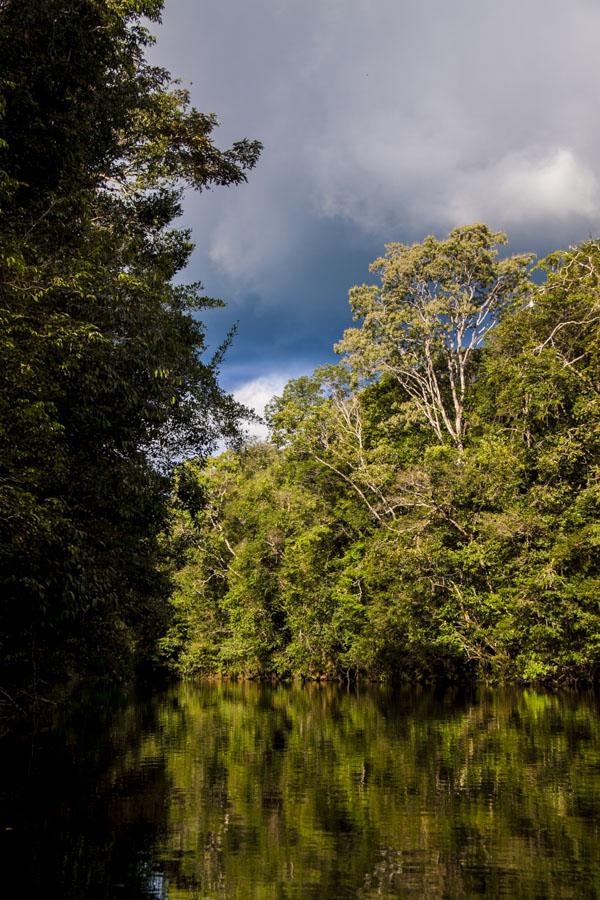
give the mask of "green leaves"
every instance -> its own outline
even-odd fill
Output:
[[[360,327],[347,330],[335,349],[346,356],[348,364],[359,379],[390,377],[396,381],[419,419],[431,427],[438,441],[450,440],[461,449],[469,426],[467,415],[469,386],[485,336],[505,309],[518,300],[528,286],[527,269],[532,255],[522,255],[498,260],[498,247],[506,243],[506,235],[491,232],[486,226],[480,224],[454,229],[443,242],[430,235],[421,244],[387,244],[385,256],[376,260],[369,269],[379,275],[381,286],[363,285],[350,290],[350,303],[355,319],[362,320]]]
[[[188,526],[188,554],[178,576],[181,588],[174,599],[178,645],[172,652],[180,671],[224,672],[254,676],[348,677],[428,679],[476,676],[557,682],[598,677],[600,640],[599,575],[600,434],[598,392],[598,244],[592,241],[541,262],[548,279],[536,287],[526,282],[527,257],[498,260],[496,247],[506,240],[480,225],[455,230],[445,242],[430,238],[412,248],[393,244],[375,267],[382,277],[381,286],[356,287],[350,301],[363,324],[344,336],[345,362],[292,381],[269,406],[268,418],[275,446],[260,445],[194,470],[196,483],[209,504]],[[421,376],[439,394],[438,416],[454,414],[451,372],[459,379],[462,365],[465,382],[462,442],[431,426],[407,384]],[[470,344],[474,323],[483,312],[480,335]]]
[[[188,231],[173,228],[185,184],[197,189],[243,181],[259,155],[259,143],[245,140],[222,152],[213,142],[216,117],[198,112],[166,71],[148,64],[143,53],[150,39],[139,18],[159,19],[163,4],[154,0],[50,0],[45,4],[7,0],[0,11],[0,54],[4,97],[0,113],[0,167],[3,171],[0,235],[4,255],[0,260],[1,371],[0,490],[0,582],[6,601],[0,613],[0,649],[10,677],[27,679],[32,665],[49,680],[83,670],[118,671],[150,651],[165,626],[167,582],[157,538],[165,519],[169,469],[186,454],[209,454],[219,439],[236,437],[244,409],[220,389],[217,371],[225,348],[205,362],[204,328],[192,313],[220,302],[204,297],[200,285],[174,285],[171,280],[185,267],[193,247]]]

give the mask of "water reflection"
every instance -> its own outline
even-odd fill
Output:
[[[333,687],[273,688],[255,685],[177,685],[153,696],[115,705],[108,699],[84,703],[78,712],[43,735],[1,741],[0,849],[5,879],[13,878],[21,896],[76,898],[159,898],[178,900],[197,898],[336,898],[513,896],[517,898],[597,897],[600,884],[600,719],[593,695],[553,695],[532,691],[480,691],[477,695],[389,689],[348,692]]]

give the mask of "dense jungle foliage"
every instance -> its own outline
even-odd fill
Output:
[[[196,311],[219,303],[202,296],[199,285],[175,285],[172,278],[185,267],[192,249],[189,233],[174,226],[184,186],[198,189],[240,183],[258,158],[260,144],[244,139],[223,152],[213,142],[216,117],[198,112],[167,71],[149,64],[144,53],[152,40],[142,21],[158,22],[162,0],[0,0],[0,557],[0,684],[42,685],[79,672],[123,673],[136,658],[146,655],[166,626],[168,581],[160,569],[157,535],[163,526],[173,456],[210,453],[220,437],[235,434],[243,411],[219,386],[217,379],[222,350],[210,362],[203,362],[204,332]]]
[[[272,439],[205,461],[188,461],[178,469],[167,544],[176,570],[175,621],[162,642],[163,652],[182,673],[221,673],[249,676],[408,678],[484,676],[556,680],[596,678],[600,660],[600,242],[590,240],[565,252],[554,252],[534,268],[531,256],[500,257],[505,236],[476,225],[456,229],[443,241],[432,237],[412,246],[391,244],[371,268],[379,282],[352,288],[349,297],[356,321],[337,347],[342,361],[290,382],[267,410]]]
[[[380,280],[351,289],[350,300],[356,322],[337,346],[342,361],[291,382],[267,410],[272,440],[210,457],[221,438],[235,439],[246,411],[218,386],[218,369],[227,343],[207,362],[200,311],[221,302],[203,296],[200,285],[174,283],[193,250],[189,232],[175,226],[183,190],[240,184],[259,157],[260,143],[243,139],[224,152],[214,145],[215,117],[192,108],[187,92],[144,56],[152,39],[143,22],[159,22],[162,0],[0,0],[0,600],[0,684],[39,688],[78,673],[124,674],[156,652],[179,672],[274,677],[462,677],[475,674],[554,680],[597,677],[600,648],[598,589],[600,418],[600,244],[592,239],[534,265],[531,255],[503,256],[504,237],[479,224],[456,229],[444,241],[431,237],[415,245],[390,244],[371,269]],[[170,471],[183,458],[176,471],[169,509]]]

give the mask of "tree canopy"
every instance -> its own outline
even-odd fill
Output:
[[[350,290],[350,302],[355,319],[362,319],[360,327],[347,330],[337,349],[348,356],[353,369],[367,377],[389,375],[397,381],[417,415],[429,424],[439,441],[449,437],[456,446],[462,448],[467,424],[465,417],[468,389],[477,355],[487,332],[506,308],[517,301],[527,285],[527,267],[532,255],[519,255],[498,260],[498,247],[507,243],[504,233],[494,233],[483,224],[454,229],[442,242],[430,235],[421,243],[409,246],[397,243],[387,245],[385,256],[376,260],[369,268],[380,276],[381,286],[363,284]]]
[[[349,299],[356,322],[337,345],[341,360],[289,383],[267,410],[272,440],[212,455],[223,438],[235,443],[245,410],[219,386],[219,367],[229,339],[208,359],[201,310],[221,303],[179,279],[193,248],[190,232],[176,226],[184,190],[240,185],[257,161],[261,144],[243,138],[224,151],[215,142],[216,117],[193,108],[189,94],[163,69],[147,62],[148,23],[160,21],[161,0],[0,0],[0,569],[0,680],[35,686],[91,671],[123,675],[137,660],[160,657],[180,672],[256,676],[415,678],[485,676],[555,680],[596,679],[599,671],[600,343],[600,243],[592,239],[540,261],[534,278],[532,255],[505,255],[506,236],[478,223],[410,245],[391,243],[370,268],[379,282],[354,286]]]
[[[504,236],[477,225],[454,230],[445,241],[429,237],[414,246],[392,245],[374,265],[382,284],[352,288],[349,302],[362,323],[339,343],[343,361],[290,382],[268,408],[273,444],[258,444],[204,464],[191,461],[180,471],[168,541],[178,585],[173,598],[174,622],[162,642],[164,653],[178,671],[279,677],[409,679],[485,677],[559,681],[598,678],[600,656],[599,561],[600,461],[600,242],[591,240],[539,262],[542,280],[530,278],[532,256],[497,257]],[[197,483],[202,500],[192,508],[180,488]]]
[[[24,679],[57,677],[84,670],[117,671],[148,649],[164,624],[166,584],[155,539],[164,518],[168,468],[185,454],[207,455],[220,437],[235,437],[244,410],[218,386],[218,370],[223,349],[206,361],[204,329],[196,313],[220,302],[203,296],[200,285],[174,283],[174,276],[185,267],[193,246],[188,231],[175,226],[185,185],[197,190],[242,183],[261,152],[258,141],[242,140],[223,151],[214,143],[215,115],[200,113],[166,70],[149,64],[144,53],[152,39],[143,21],[159,21],[163,2],[155,0],[2,0],[0,7],[0,305],[2,356],[0,403],[0,593],[0,649],[5,670]]]

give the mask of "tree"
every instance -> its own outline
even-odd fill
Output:
[[[364,285],[351,288],[350,301],[354,318],[362,320],[360,327],[348,329],[335,350],[347,356],[348,362],[359,378],[390,376],[398,382],[417,416],[431,427],[440,443],[449,437],[456,447],[462,449],[467,428],[466,413],[467,397],[477,355],[487,333],[505,309],[521,297],[527,286],[527,267],[533,257],[522,254],[499,260],[497,247],[507,244],[505,234],[492,232],[483,224],[454,229],[442,242],[431,235],[418,245],[387,244],[385,256],[374,261],[370,268],[380,276],[381,285]]]
[[[600,391],[600,286],[600,241],[590,240],[568,250],[552,253],[538,264],[546,279],[532,292],[526,306],[513,312],[498,329],[490,343],[491,352],[486,363],[486,383],[491,390],[488,400],[501,420],[510,425],[518,423],[523,429],[523,440],[532,448],[543,435],[553,433],[557,425],[572,424],[583,415],[583,404],[592,420]]]
[[[148,64],[143,54],[151,39],[141,19],[160,20],[161,0],[0,0],[0,170],[0,304],[2,355],[0,418],[0,581],[4,601],[0,612],[1,653],[4,665],[16,678],[53,677],[82,669],[118,669],[122,662],[149,650],[156,632],[164,627],[166,582],[160,571],[157,538],[164,519],[168,490],[166,473],[175,455],[209,453],[219,436],[235,436],[243,411],[218,385],[218,370],[223,350],[205,362],[204,329],[196,313],[219,302],[202,296],[200,285],[175,285],[172,278],[185,267],[193,246],[188,232],[174,227],[184,184],[199,190],[242,182],[261,152],[258,142],[242,140],[223,152],[213,142],[216,117],[198,112],[166,70]]]

